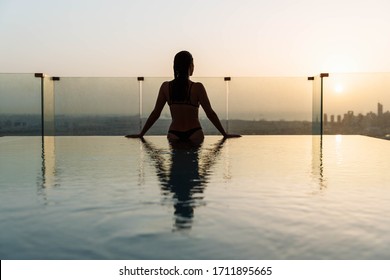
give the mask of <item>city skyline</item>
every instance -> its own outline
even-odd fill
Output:
[[[349,110],[342,114],[329,114],[328,112],[324,112],[324,123],[328,123],[328,120],[330,123],[341,122],[344,116],[355,116],[355,111],[353,110]],[[384,111],[384,107],[382,103],[378,102],[377,105],[377,107],[376,116],[380,117],[384,115],[382,114],[390,114],[390,112],[388,109],[385,113]],[[372,111],[370,111],[368,112],[357,112],[357,115],[364,115],[364,113],[366,113],[366,115],[371,115],[376,113]],[[329,116],[329,120],[328,118]]]
[[[146,121],[145,117],[140,119],[138,115],[97,115],[93,116],[71,115],[56,115],[54,119],[54,134],[59,136],[64,135],[123,135],[129,133],[137,133],[142,125]],[[365,114],[359,113],[349,110],[342,115],[329,115],[325,112],[323,117],[324,125],[324,134],[354,134],[365,135],[384,139],[388,139],[390,134],[390,111],[384,111],[384,107],[382,103],[377,103],[377,113],[371,112]],[[237,118],[227,120],[222,118],[221,121],[225,128],[233,132],[245,135],[305,135],[312,134],[312,122],[303,120],[294,121],[281,119],[279,120],[263,119],[259,120],[246,120]],[[0,115],[0,136],[15,135],[40,135],[41,131],[41,119],[40,115]],[[166,134],[170,122],[170,118],[160,118],[149,132],[148,135],[162,135]],[[200,118],[202,126],[206,134],[218,134],[218,132],[206,118]]]

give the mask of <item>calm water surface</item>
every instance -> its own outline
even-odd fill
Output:
[[[218,137],[209,136],[200,148],[170,147],[165,137],[147,137],[145,142],[121,137],[46,137],[43,146],[40,137],[0,137],[0,259],[390,259],[390,142],[361,136],[327,136],[322,139],[310,136],[249,136],[223,141]]]

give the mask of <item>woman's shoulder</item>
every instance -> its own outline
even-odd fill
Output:
[[[200,82],[194,81],[190,81],[195,85],[202,85],[202,83]]]
[[[193,82],[192,88],[195,89],[193,90],[199,93],[204,93],[206,91],[204,85],[200,82]]]
[[[165,86],[170,84],[174,81],[172,80],[170,81],[165,81],[161,84],[164,85],[165,85]]]
[[[168,88],[172,81],[165,81],[161,84],[161,88],[163,88],[161,89]]]
[[[193,87],[198,88],[204,88],[204,85],[200,82],[196,82],[192,81],[193,85]]]

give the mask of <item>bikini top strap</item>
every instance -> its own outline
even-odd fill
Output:
[[[195,83],[191,81],[190,84],[187,94],[187,98],[186,102],[187,104],[191,104],[192,106],[191,99],[191,93],[192,85]]]

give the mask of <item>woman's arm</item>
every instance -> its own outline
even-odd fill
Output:
[[[149,116],[144,126],[139,134],[130,135],[126,135],[125,137],[130,138],[142,138],[146,133],[153,125],[159,118],[164,107],[166,102],[166,98],[164,93],[165,83],[163,83],[160,88],[159,92],[154,109],[153,110]]]
[[[224,129],[217,115],[214,110],[213,110],[205,89],[203,85],[204,84],[198,83],[198,87],[199,101],[206,114],[206,115],[212,123],[225,138],[240,137],[241,137],[241,135],[233,134],[227,134]]]

